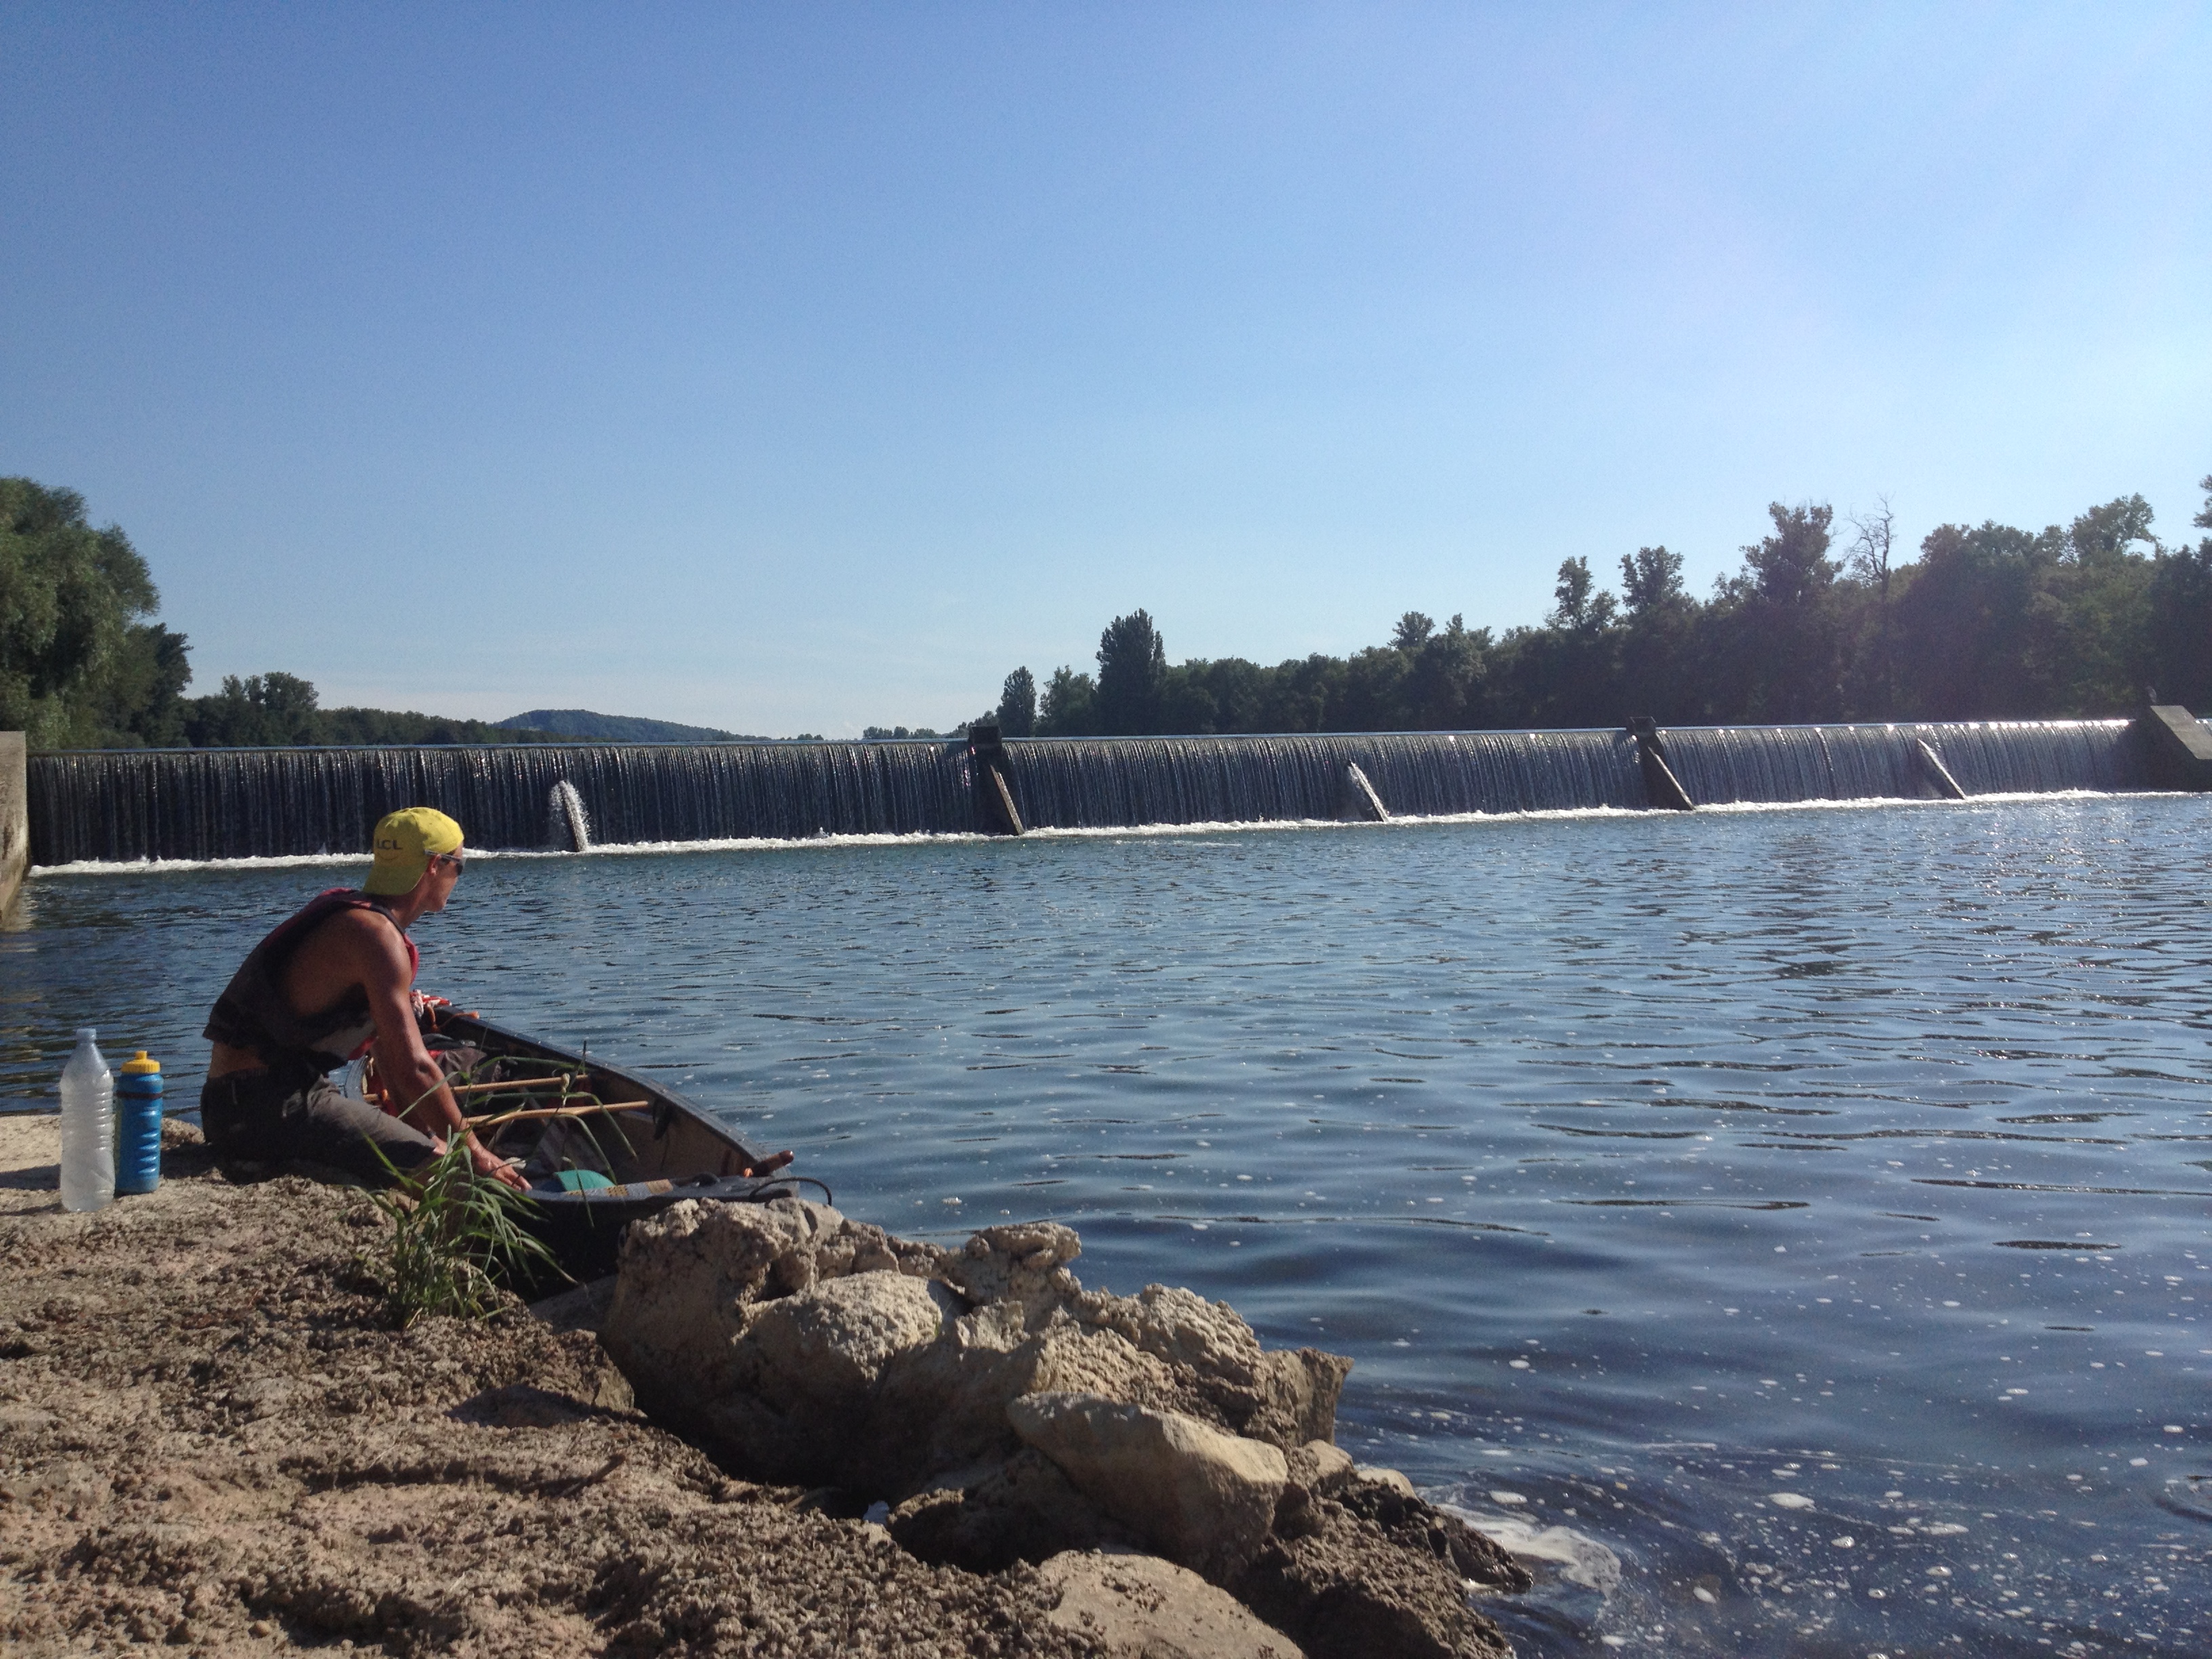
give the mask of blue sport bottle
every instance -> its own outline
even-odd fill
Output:
[[[142,1050],[118,1068],[120,1073],[115,1088],[116,1134],[115,1191],[118,1194],[149,1194],[156,1189],[160,1182],[163,1110],[163,1084],[159,1064]]]

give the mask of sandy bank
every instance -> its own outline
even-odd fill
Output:
[[[0,1647],[25,1655],[110,1651],[150,1641],[208,1656],[349,1644],[404,1654],[1078,1655],[1113,1650],[1054,1621],[1060,1592],[1026,1565],[989,1577],[919,1563],[876,1528],[806,1511],[800,1492],[730,1480],[702,1454],[645,1420],[589,1333],[556,1330],[519,1310],[477,1326],[432,1321],[402,1334],[383,1327],[374,1285],[354,1262],[382,1224],[362,1196],[289,1176],[237,1185],[210,1167],[191,1130],[175,1125],[162,1190],[87,1217],[63,1213],[54,1191],[58,1129],[46,1118],[0,1118]]]

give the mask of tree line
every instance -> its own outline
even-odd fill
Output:
[[[1237,657],[1169,663],[1159,628],[1145,609],[1114,619],[1101,634],[1095,674],[1062,665],[1041,685],[1025,665],[1006,677],[994,718],[1008,736],[1507,728],[1611,725],[1638,714],[1669,724],[2079,717],[2130,713],[2150,690],[2203,713],[2212,708],[2212,537],[2168,547],[2154,535],[2150,505],[2135,494],[2036,532],[1992,523],[1938,526],[1909,561],[1894,558],[1889,508],[1838,523],[1828,505],[1771,506],[1771,529],[1701,600],[1684,587],[1681,555],[1656,545],[1619,558],[1619,594],[1601,587],[1586,557],[1564,561],[1546,622],[1499,633],[1407,611],[1385,642],[1340,658],[1319,653],[1267,665]],[[187,638],[155,621],[160,599],[147,564],[118,526],[94,527],[76,491],[0,477],[0,729],[23,729],[34,748],[558,741],[553,735],[410,712],[320,708],[312,683],[283,672],[224,678],[216,693],[191,697]],[[2194,525],[2212,531],[2212,475]],[[890,726],[869,736],[934,735]]]
[[[2150,692],[2202,712],[2212,708],[2212,537],[2169,548],[2154,535],[2149,503],[2133,494],[2035,532],[1998,524],[1942,525],[1922,539],[1917,559],[1896,559],[1890,507],[1838,524],[1829,505],[1770,506],[1771,529],[1703,600],[1685,588],[1680,554],[1653,545],[1620,557],[1620,593],[1601,587],[1586,557],[1559,565],[1553,611],[1542,624],[1504,632],[1404,612],[1388,641],[1340,658],[1320,653],[1267,665],[1235,657],[1169,664],[1160,629],[1145,609],[1114,619],[1101,635],[1095,675],[1061,665],[1041,686],[1026,665],[1006,676],[994,718],[1006,736],[1542,728],[1613,725],[1638,714],[1673,725],[2095,717],[2131,714]],[[2212,476],[2206,477],[2196,526],[2212,530]]]

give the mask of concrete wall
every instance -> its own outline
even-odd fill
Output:
[[[2201,792],[2212,791],[2212,732],[2186,708],[2177,705],[2152,705],[2138,720],[2138,729],[2144,733],[2154,782],[2160,787]]]
[[[27,773],[27,744],[24,732],[0,732],[0,911],[4,911],[16,894],[27,866],[29,848]]]

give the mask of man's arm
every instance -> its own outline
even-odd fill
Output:
[[[359,920],[346,940],[376,1028],[374,1054],[381,1085],[402,1107],[401,1117],[429,1133],[465,1138],[475,1172],[498,1179],[518,1189],[527,1189],[523,1178],[486,1149],[465,1124],[464,1115],[442,1071],[422,1044],[411,988],[411,965],[398,931],[385,921],[355,912]]]

